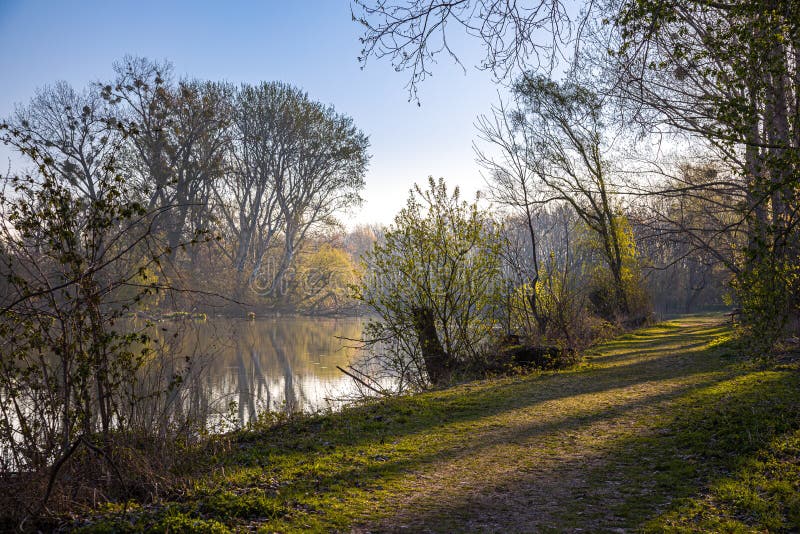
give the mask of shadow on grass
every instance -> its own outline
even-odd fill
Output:
[[[466,440],[449,443],[441,448],[434,447],[426,453],[403,455],[400,459],[392,460],[391,448],[387,446],[385,460],[360,466],[341,466],[332,473],[313,479],[316,490],[333,488],[344,483],[369,481],[392,474],[403,474],[413,471],[421,471],[439,463],[454,459],[479,455],[494,446],[505,441],[529,441],[540,436],[561,432],[579,430],[598,422],[618,419],[623,415],[647,407],[664,404],[681,396],[687,389],[698,386],[704,387],[718,380],[707,380],[700,383],[687,384],[665,393],[647,396],[628,402],[597,406],[587,409],[580,409],[571,415],[554,417],[544,421],[481,429],[480,435],[474,436],[465,435]],[[282,486],[282,491],[291,495],[307,488],[309,481],[308,472],[301,477]],[[352,457],[358,454],[358,446],[336,451]],[[447,427],[438,431],[447,434]]]
[[[675,356],[670,352],[664,354],[663,345],[672,343],[684,353],[688,346],[697,347],[706,344],[715,335],[707,331],[675,334],[662,343],[662,356],[642,360],[636,346],[652,346],[652,341],[645,337],[624,341],[631,354],[626,357],[610,356],[623,363],[613,367],[593,369],[589,372],[573,372],[526,379],[498,385],[481,384],[414,397],[391,399],[377,405],[351,409],[340,414],[288,424],[262,433],[245,434],[240,441],[243,450],[225,453],[225,465],[244,469],[291,465],[294,475],[283,473],[280,488],[281,496],[304,501],[303,495],[314,492],[314,500],[378,481],[385,483],[401,478],[408,473],[430,469],[440,462],[482,454],[504,440],[529,440],[552,433],[574,431],[602,421],[610,421],[640,409],[673,401],[691,389],[708,386],[730,377],[732,372],[722,372],[720,363],[712,357],[685,357],[693,365],[675,365]],[[521,418],[548,408],[538,406],[564,399],[625,389],[642,383],[675,379],[684,381],[657,395],[576,410],[566,415],[509,426],[500,422],[482,428],[477,436],[470,435],[465,425],[489,421],[522,410]],[[443,446],[422,446],[418,452],[401,454],[394,460],[391,442],[416,439],[421,442],[436,434]],[[219,489],[236,485],[235,479],[216,480]],[[375,458],[364,458],[360,448],[368,448]]]
[[[609,362],[624,361],[650,354],[661,354],[665,356],[672,356],[669,353],[665,354],[665,348],[672,346],[684,352],[688,349],[700,349],[719,336],[731,331],[725,324],[713,327],[691,327],[676,330],[672,328],[666,329],[662,325],[636,333],[631,333],[614,340],[606,342],[593,349],[593,353],[599,352],[604,354],[595,358],[595,362]]]
[[[456,388],[391,399],[318,417],[304,418],[260,431],[249,431],[241,434],[238,441],[255,443],[267,455],[287,452],[324,450],[330,446],[354,446],[371,441],[419,434],[444,424],[469,421],[497,416],[503,413],[578,395],[596,394],[655,380],[664,381],[689,377],[722,368],[710,351],[707,357],[684,354],[689,350],[703,347],[724,329],[716,329],[694,332],[677,332],[660,338],[661,350],[654,349],[660,342],[645,338],[624,341],[625,352],[594,359],[590,368],[503,381],[496,383],[467,384]],[[248,464],[248,458],[258,464],[262,459],[253,457],[254,450],[249,450],[244,457],[227,455],[214,461],[222,460],[239,466]],[[677,357],[673,352],[664,350],[664,345],[673,345],[681,352]],[[314,446],[314,438],[329,443],[324,447]],[[602,350],[619,350],[608,344]]]
[[[229,447],[215,455],[198,456],[191,471],[196,474],[194,490],[180,499],[184,510],[207,517],[221,517],[225,510],[209,507],[213,496],[228,492],[221,503],[245,494],[267,500],[238,519],[255,519],[267,503],[279,504],[288,516],[323,518],[316,524],[341,526],[361,517],[386,514],[366,506],[363,495],[370,492],[369,499],[392,503],[398,490],[408,490],[412,473],[435,472],[442,463],[492,454],[504,443],[533,443],[546,437],[584,431],[604,422],[623,423],[639,412],[654,407],[679,406],[699,391],[711,391],[741,371],[721,360],[715,351],[702,349],[725,328],[700,325],[678,328],[657,326],[601,346],[604,355],[594,358],[591,368],[539,376],[470,384],[417,396],[396,398],[319,417],[308,417],[266,429],[244,432],[231,441]],[[504,480],[502,489],[483,483],[488,496],[451,494],[446,505],[423,495],[411,503],[420,509],[414,523],[435,530],[494,530],[497,525],[525,531],[537,503],[527,502],[525,495],[545,477],[556,495],[564,473],[544,468],[534,473],[524,472]],[[622,480],[630,479],[631,496],[648,486],[645,455],[668,459],[668,453],[660,448],[646,449],[667,436],[664,432],[677,424],[659,420],[645,425],[657,434],[652,444],[646,436],[633,436],[610,443],[596,455],[605,465],[616,466],[615,458],[628,458],[638,465],[628,474],[615,467]],[[587,477],[585,482],[565,489],[563,509],[577,514],[584,508],[610,510],[627,522],[629,506],[625,497],[615,497],[612,503],[600,500],[590,506],[574,498],[585,484],[595,484],[609,470],[588,468],[581,459],[562,459],[558,467]],[[693,418],[680,428],[702,425],[710,415],[694,408],[686,413]],[[584,401],[604,392],[612,399],[596,406]],[[476,523],[476,514],[482,514],[495,523]],[[650,392],[637,386],[664,382]],[[223,465],[216,475],[206,476],[211,466]],[[328,510],[348,508],[336,518]],[[549,414],[554,405],[561,405],[561,413]],[[505,497],[503,504],[494,497],[499,494]],[[391,516],[384,525],[393,525]]]
[[[718,478],[725,476],[766,447],[771,441],[800,427],[800,402],[795,394],[800,386],[800,377],[795,370],[779,372],[754,372],[709,383],[674,396],[667,395],[661,401],[673,400],[672,407],[652,425],[648,432],[628,435],[613,442],[588,464],[581,458],[560,463],[557,470],[541,469],[534,474],[522,473],[465,496],[449,495],[445,505],[421,501],[412,505],[419,513],[414,514],[409,526],[438,532],[465,531],[528,532],[533,531],[609,531],[615,529],[640,529],[666,510],[680,505],[682,499],[698,495]],[[397,519],[387,518],[377,530],[394,530],[402,519],[409,527],[408,514]],[[530,500],[543,496],[557,499],[557,503]],[[657,531],[662,529],[655,523],[651,528]]]

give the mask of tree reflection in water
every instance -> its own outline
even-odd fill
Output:
[[[172,412],[179,421],[188,418],[203,426],[227,427],[245,424],[266,411],[288,412],[309,411],[337,407],[343,397],[355,393],[353,382],[335,367],[349,365],[358,355],[345,339],[357,339],[361,336],[362,318],[335,318],[284,317],[257,319],[253,321],[219,318],[203,321],[159,322],[157,328],[161,343],[171,345],[175,361],[186,362],[189,367],[180,390],[173,395]]]

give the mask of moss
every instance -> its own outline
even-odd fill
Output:
[[[231,530],[218,521],[192,518],[182,514],[177,514],[166,517],[152,527],[151,532],[167,532],[175,534],[188,534],[192,533],[205,534],[227,534]]]
[[[794,431],[773,440],[750,457],[740,460],[730,475],[720,477],[697,495],[684,500],[672,510],[650,523],[647,528],[652,531],[711,531],[750,532],[756,531],[793,532],[800,530],[800,432]]]
[[[237,494],[227,490],[206,496],[197,495],[196,498],[199,502],[199,511],[204,515],[216,517],[223,519],[252,519],[273,520],[287,514],[289,510],[277,500],[258,490]]]
[[[174,534],[227,534],[231,532],[229,528],[217,520],[194,517],[185,513],[174,506],[153,514],[129,514],[123,519],[103,519],[75,529],[75,533],[86,534],[108,534],[145,533],[152,534],[168,532]]]

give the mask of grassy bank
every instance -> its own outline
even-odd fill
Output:
[[[710,318],[685,318],[648,328],[605,344],[589,355],[586,363],[570,371],[478,382],[416,396],[397,398],[333,414],[281,422],[219,440],[194,455],[185,490],[155,504],[114,506],[72,525],[94,532],[151,531],[189,532],[266,531],[488,531],[509,532],[635,529],[658,531],[800,529],[800,453],[800,376],[795,362],[751,364],[738,357],[724,341],[728,329]]]

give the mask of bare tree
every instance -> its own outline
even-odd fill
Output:
[[[536,154],[541,154],[544,164],[541,176],[547,191],[542,202],[561,201],[568,203],[576,213],[599,239],[603,258],[612,274],[619,311],[626,315],[630,310],[623,277],[623,231],[620,225],[620,207],[612,177],[611,167],[606,155],[609,148],[605,143],[601,104],[597,96],[585,87],[569,81],[559,84],[541,76],[524,76],[515,87],[524,107],[517,115],[518,119],[535,139]]]
[[[171,173],[167,157],[168,145],[167,135],[171,118],[166,103],[166,95],[172,82],[172,64],[153,62],[145,58],[127,56],[120,62],[114,64],[116,78],[114,82],[101,86],[101,94],[114,108],[114,114],[121,129],[126,129],[132,133],[131,152],[126,161],[131,178],[138,180],[142,198],[146,201],[149,208],[170,203],[169,192]]]
[[[545,184],[543,175],[545,162],[538,150],[533,132],[518,121],[521,116],[514,117],[502,101],[494,110],[491,118],[483,116],[478,119],[479,138],[488,144],[488,151],[474,144],[477,160],[489,173],[489,187],[492,201],[511,209],[513,213],[521,216],[529,241],[529,257],[524,260],[510,257],[521,247],[511,247],[507,255],[507,260],[528,288],[527,300],[540,335],[545,335],[549,318],[539,303],[538,286],[540,279],[540,255],[535,228],[535,220],[541,207],[543,190]]]
[[[228,171],[214,186],[215,203],[225,225],[222,250],[231,262],[237,274],[236,291],[240,297],[244,288],[246,266],[256,271],[255,264],[262,261],[280,228],[281,215],[277,202],[277,193],[274,177],[274,167],[281,165],[281,145],[274,133],[278,128],[273,107],[279,103],[270,100],[268,94],[252,87],[243,87],[236,96],[231,136],[233,141],[228,157]]]
[[[318,226],[335,224],[334,214],[362,202],[359,193],[364,185],[364,175],[368,161],[368,138],[354,126],[351,118],[337,113],[333,108],[309,100],[308,96],[290,88],[287,94],[290,102],[294,101],[297,116],[289,118],[293,127],[285,132],[281,132],[294,151],[290,165],[275,174],[277,198],[283,217],[283,251],[271,290],[274,295],[279,279],[290,266],[299,247],[310,231]]]
[[[742,216],[747,200],[747,187],[742,176],[723,164],[715,166],[708,163],[702,166],[683,164],[679,166],[677,175],[665,177],[664,182],[653,187],[655,191],[643,196],[645,201],[639,203],[637,213],[638,223],[642,229],[641,240],[655,239],[680,244],[685,255],[703,254],[735,275],[742,270],[742,250],[747,244],[747,228]],[[680,255],[672,257],[670,261],[679,261],[684,259]]]
[[[230,172],[214,191],[222,214],[237,244],[227,253],[240,276],[250,268],[249,283],[260,292],[280,300],[286,296],[282,291],[284,277],[295,261],[296,254],[311,231],[318,227],[335,224],[334,214],[357,204],[368,159],[368,138],[354,126],[351,118],[337,113],[333,108],[313,101],[301,90],[283,83],[264,83],[257,86],[243,86],[237,93]],[[279,249],[275,263],[266,265],[274,249]]]
[[[41,156],[53,160],[56,171],[79,193],[93,200],[99,198],[98,183],[108,174],[114,146],[118,143],[120,136],[109,116],[107,103],[95,91],[87,90],[78,92],[65,82],[59,82],[54,85],[38,90],[36,95],[28,105],[18,107],[8,125],[14,135],[6,135],[3,140],[21,150],[34,150]]]
[[[113,104],[123,126],[127,129],[134,156],[130,162],[131,169],[135,171],[142,188],[141,192],[150,208],[172,206],[162,226],[167,246],[176,254],[178,245],[186,236],[188,224],[197,232],[208,231],[207,218],[213,183],[222,173],[222,166],[228,145],[228,123],[230,115],[230,88],[224,84],[194,81],[182,81],[174,85],[171,80],[171,67],[140,58],[128,58],[115,66],[118,78],[113,85],[103,87],[103,95]]]

